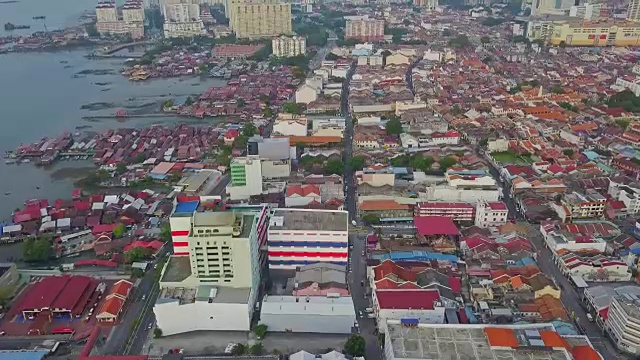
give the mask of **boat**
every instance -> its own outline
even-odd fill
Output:
[[[10,31],[20,29],[28,29],[31,27],[28,25],[16,25],[10,22],[9,22],[4,25],[5,32],[6,31]]]
[[[9,165],[14,164],[17,162],[14,160],[8,160],[4,162],[6,163],[5,164]]]
[[[11,192],[5,192],[5,196],[7,196],[11,194]]]
[[[22,162],[25,163],[29,163],[32,161],[29,159],[23,159]]]
[[[34,15],[33,20],[42,20],[46,19],[46,16],[35,16]]]

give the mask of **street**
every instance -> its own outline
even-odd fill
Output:
[[[499,185],[502,189],[502,201],[505,202],[509,210],[509,217],[519,220],[517,224],[526,226],[528,230],[526,237],[538,254],[536,261],[541,272],[551,277],[561,289],[561,300],[570,316],[574,314],[574,321],[579,331],[588,336],[594,347],[598,351],[603,355],[605,359],[621,359],[614,347],[607,339],[603,337],[602,332],[595,323],[587,320],[586,312],[582,304],[581,296],[570,282],[568,278],[563,275],[558,267],[553,261],[553,255],[550,249],[547,248],[537,225],[524,221],[524,216],[519,212],[513,199],[510,194],[509,184],[501,179],[498,169],[486,158],[485,159],[489,164],[489,170],[493,177],[498,181]],[[482,157],[480,153],[476,150],[477,154]]]

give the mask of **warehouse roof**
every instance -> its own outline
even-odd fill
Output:
[[[417,230],[418,234],[426,236],[441,235],[461,235],[458,229],[451,218],[447,217],[437,216],[420,216],[414,218],[414,224]]]
[[[91,278],[83,276],[54,276],[45,278],[33,285],[28,291],[22,302],[18,304],[19,311],[32,310],[39,310],[43,308],[55,308],[59,309],[72,310],[92,282]]]
[[[355,312],[352,298],[350,296],[334,298],[315,296],[306,297],[286,296],[265,296],[262,305],[261,314],[280,315],[323,315],[330,316],[334,315],[339,316],[355,316]]]

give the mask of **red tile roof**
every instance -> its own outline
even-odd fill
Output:
[[[313,194],[320,195],[320,189],[315,185],[306,185],[302,186],[296,185],[291,185],[286,187],[286,196],[289,197],[295,195],[301,196],[304,197],[310,195],[308,194]]]
[[[376,291],[376,296],[381,309],[410,309],[433,310],[435,307],[435,302],[440,301],[439,291],[434,289],[427,289],[423,290],[400,290]]]
[[[458,229],[451,218],[439,216],[420,216],[418,217],[414,217],[414,224],[416,228],[418,233],[425,236],[440,235],[460,235]]]

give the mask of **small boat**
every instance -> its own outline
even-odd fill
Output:
[[[29,159],[23,159],[22,162],[25,163],[29,163],[32,161]]]
[[[9,165],[14,164],[17,162],[14,160],[8,160],[4,162],[6,163],[5,164]]]
[[[5,196],[7,196],[11,194],[11,192],[5,192]]]

